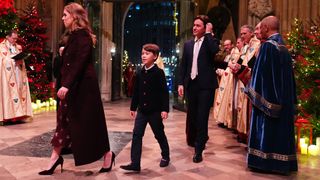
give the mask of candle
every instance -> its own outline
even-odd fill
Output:
[[[53,98],[49,98],[49,103],[51,107],[53,104]]]
[[[37,99],[36,102],[37,105],[39,106],[41,104],[41,100]]]
[[[311,145],[308,147],[308,151],[309,155],[316,156],[318,155],[319,149],[316,145]]]
[[[53,105],[56,106],[57,105],[57,101],[55,100],[53,100]]]
[[[320,137],[317,137],[316,140],[316,144],[320,150]]]
[[[300,144],[301,150],[301,154],[307,154],[308,150],[308,145],[306,144]]]
[[[35,110],[39,107],[38,106],[37,104],[32,102],[31,105],[33,110]]]
[[[300,146],[303,144],[307,144],[305,142],[305,138],[300,138]]]

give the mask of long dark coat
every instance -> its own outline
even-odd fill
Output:
[[[110,150],[108,135],[103,106],[97,77],[94,69],[92,55],[93,49],[93,45],[91,37],[87,30],[82,29],[72,32],[63,52],[62,57],[63,62],[61,70],[61,86],[65,87],[69,89],[66,98],[62,101],[58,111],[58,123],[61,123],[61,127],[68,128],[71,138],[71,148],[74,155],[75,163],[76,166],[91,163],[101,158],[105,152]]]

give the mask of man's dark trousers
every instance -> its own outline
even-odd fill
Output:
[[[201,154],[205,147],[205,145],[208,139],[208,121],[210,109],[213,103],[214,97],[214,90],[212,89],[203,89],[199,88],[199,86],[197,78],[194,79],[189,81],[189,86],[187,87],[188,109],[188,114],[190,115],[189,119],[191,127],[195,127],[196,138],[195,139],[195,149],[196,153],[200,153]]]

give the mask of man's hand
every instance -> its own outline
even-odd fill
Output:
[[[178,88],[178,95],[181,97],[183,97],[184,93],[184,87],[181,85],[179,85]]]
[[[204,32],[208,33],[212,33],[213,31],[213,27],[212,23],[208,22],[206,25],[206,31]]]
[[[161,114],[162,119],[164,119],[164,120],[168,118],[168,112],[162,111]]]
[[[17,44],[16,46],[19,52],[20,51],[21,53],[22,49],[22,46]]]
[[[229,60],[228,65],[232,71],[233,73],[237,73],[241,67],[241,65],[235,62],[230,61]]]
[[[23,65],[23,60],[22,59],[20,60],[15,60],[15,65],[20,66],[18,65]]]
[[[216,68],[216,73],[218,76],[222,76],[224,72],[224,70],[219,68],[217,70]]]

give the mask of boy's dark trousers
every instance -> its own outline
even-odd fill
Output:
[[[168,142],[166,136],[164,132],[164,127],[161,116],[161,112],[154,112],[146,114],[147,113],[138,112],[135,121],[133,132],[132,144],[131,149],[131,159],[132,165],[139,167],[140,167],[141,156],[142,148],[142,141],[147,123],[149,123],[150,126],[160,146],[161,150],[161,154],[163,159],[170,160],[169,153],[169,147]]]

